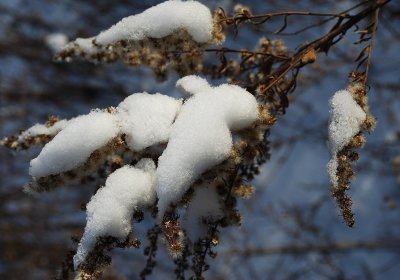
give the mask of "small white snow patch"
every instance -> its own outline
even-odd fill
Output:
[[[37,136],[42,135],[54,136],[54,135],[58,134],[61,130],[65,128],[68,122],[67,120],[60,120],[55,123],[51,126],[49,126],[42,124],[36,124],[23,132],[22,132],[20,136],[19,134],[18,141],[23,141],[28,138]]]
[[[122,133],[126,133],[126,140],[129,147],[133,150],[139,151],[152,145],[168,141],[169,136],[172,124],[182,104],[182,101],[165,95],[159,94],[137,93],[128,97],[118,105],[117,112],[122,128]]]
[[[68,121],[66,127],[56,135],[52,141],[46,144],[37,158],[31,160],[29,173],[33,177],[42,177],[71,170],[85,163],[91,153],[107,144],[112,139],[118,135],[119,131],[119,126],[115,115],[102,111],[92,111],[90,114],[78,117]]]
[[[68,38],[65,34],[61,33],[51,33],[44,37],[45,42],[47,45],[54,53],[60,51],[68,42]]]
[[[189,100],[185,102],[180,113],[172,127],[170,139],[166,148],[160,157],[157,172],[157,192],[159,200],[158,206],[160,220],[171,202],[177,202],[194,181],[204,172],[228,158],[232,147],[232,138],[230,130],[236,130],[248,127],[255,121],[258,115],[258,107],[256,99],[247,91],[237,86],[224,84],[218,87],[207,86],[204,91],[198,91],[198,87],[192,87],[195,91]],[[178,80],[178,84],[185,84],[185,90],[190,90],[189,86],[191,79],[194,83],[199,84],[199,78],[195,76],[184,77],[184,83]]]
[[[337,186],[337,175],[336,175],[338,164],[336,154],[348,144],[356,134],[360,132],[360,128],[366,118],[366,114],[354,99],[351,93],[347,90],[340,90],[334,94],[330,101],[330,109],[329,136],[329,144],[330,153],[332,157],[327,166],[328,172],[332,183],[334,187]]]
[[[202,91],[206,91],[211,89],[210,85],[208,84],[207,80],[195,75],[190,75],[182,78],[177,81],[176,86],[182,93],[188,96],[195,94]]]
[[[112,236],[122,240],[126,238],[131,231],[132,225],[132,215],[135,210],[154,204],[156,199],[155,186],[155,163],[150,159],[142,159],[133,167],[127,165],[117,170],[108,177],[104,187],[100,188],[87,205],[87,222],[83,236],[78,246],[77,252],[73,259],[75,270],[84,261],[88,254],[94,247],[97,237],[106,236]]]

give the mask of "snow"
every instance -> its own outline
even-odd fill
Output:
[[[39,156],[31,161],[30,172],[31,176],[36,177],[42,177],[71,170],[79,166],[84,164],[92,152],[104,146],[111,140],[123,132],[126,136],[127,145],[133,150],[140,151],[153,145],[168,141],[169,136],[172,124],[182,105],[182,101],[165,95],[159,94],[137,93],[131,95],[121,102],[117,108],[116,113],[110,113],[99,110],[92,111],[90,114],[78,117],[68,121],[60,121],[56,123],[52,127],[48,127],[38,124],[26,131],[19,137],[23,140],[26,137],[40,134],[53,135],[57,135],[49,143],[45,145]]]
[[[211,88],[210,86],[206,80],[198,76],[191,75],[182,78],[177,81],[176,86],[182,93],[188,96],[192,95],[205,90],[210,90]]]
[[[51,33],[44,37],[45,42],[50,49],[54,52],[57,52],[61,50],[68,42],[68,38],[65,34],[61,33]]]
[[[335,186],[337,185],[337,178],[336,173],[338,165],[336,154],[345,147],[360,130],[360,128],[366,118],[366,114],[361,107],[357,104],[352,95],[348,90],[341,90],[336,92],[330,101],[330,112],[329,135],[329,147],[332,158],[327,165],[329,175],[331,179],[331,183]]]
[[[91,153],[107,144],[110,140],[118,135],[119,131],[119,127],[115,115],[102,111],[99,110],[90,112],[90,114],[78,117],[69,121],[64,129],[57,134],[54,139],[45,145],[38,157],[32,160],[30,164],[30,175],[34,177],[42,177],[71,170],[85,163]]]
[[[206,6],[196,1],[189,1],[185,2],[178,0],[173,0],[161,3],[146,10],[140,14],[134,15],[124,18],[119,22],[107,30],[100,33],[96,39],[96,44],[103,45],[108,45],[120,40],[142,40],[146,38],[161,38],[171,34],[179,29],[183,29],[187,30],[194,40],[200,43],[204,43],[209,42],[212,38],[212,32],[213,24],[211,12]]]
[[[194,242],[200,238],[204,238],[207,233],[207,226],[202,221],[203,218],[210,218],[214,220],[222,217],[223,213],[220,207],[219,201],[219,197],[214,186],[204,184],[195,187],[195,191],[194,195],[186,212],[183,221],[183,227],[186,231],[187,237]]]
[[[182,101],[165,95],[159,94],[137,93],[128,97],[118,105],[117,112],[121,122],[122,132],[126,134],[126,140],[129,147],[133,150],[139,151],[152,145],[168,141],[170,131],[173,122],[182,104]]]
[[[258,115],[257,101],[249,92],[235,85],[224,84],[217,87],[208,86],[201,90],[195,87],[191,97],[185,102],[172,128],[168,145],[159,159],[157,171],[157,192],[159,200],[158,206],[160,219],[171,202],[177,202],[194,181],[203,173],[228,158],[232,147],[232,136],[230,130],[239,130],[250,126],[256,119]],[[189,88],[190,81],[199,84],[199,77],[193,76],[188,76],[176,83],[184,86],[186,90],[193,90]]]
[[[83,262],[88,254],[94,247],[97,237],[106,236],[112,236],[121,240],[126,238],[131,231],[132,217],[135,210],[154,204],[156,199],[155,190],[155,163],[150,159],[142,159],[133,167],[127,165],[117,170],[108,177],[104,187],[100,188],[87,205],[87,224],[82,238],[78,246],[77,252],[73,259],[75,270]]]
[[[53,136],[59,133],[61,130],[65,128],[68,122],[67,120],[60,120],[55,123],[51,126],[48,126],[44,124],[36,124],[19,135],[18,140],[18,141],[22,141],[25,139],[36,136],[43,135]]]
[[[202,4],[196,1],[169,0],[159,4],[150,8],[139,14],[126,17],[108,29],[94,37],[88,38],[79,38],[69,43],[62,48],[64,50],[75,50],[77,46],[87,54],[94,54],[106,46],[122,40],[141,41],[150,38],[163,38],[172,34],[177,31],[182,29],[187,31],[191,36],[193,40],[199,43],[207,43],[212,41],[213,20],[210,10]],[[57,43],[61,42],[60,39]]]

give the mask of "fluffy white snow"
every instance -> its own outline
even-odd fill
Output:
[[[128,145],[132,150],[139,151],[153,145],[168,141],[169,136],[172,124],[180,110],[182,104],[182,100],[178,100],[168,96],[160,94],[137,93],[131,95],[121,102],[117,108],[117,112],[111,114],[107,112],[98,110],[94,111],[87,115],[77,117],[68,121],[60,121],[56,123],[51,128],[44,125],[36,125],[21,134],[20,139],[22,140],[30,136],[34,136],[39,134],[56,135],[49,143],[45,145],[39,156],[31,161],[30,171],[30,175],[34,177],[42,177],[71,170],[85,163],[91,153],[107,144],[113,138],[122,133],[126,134],[126,140]]]
[[[193,1],[169,0],[159,4],[150,8],[139,14],[130,16],[123,19],[108,29],[102,32],[95,37],[87,38],[78,38],[63,47],[64,50],[73,49],[78,46],[88,54],[93,54],[103,47],[121,40],[141,41],[147,38],[162,38],[172,34],[180,29],[184,29],[192,36],[193,40],[199,43],[206,43],[212,41],[213,20],[210,10],[199,2]],[[62,40],[52,40],[58,44]]]
[[[117,170],[108,177],[104,187],[100,188],[87,205],[87,222],[83,236],[79,244],[77,252],[73,259],[75,270],[83,262],[88,254],[93,248],[96,242],[96,237],[107,236],[111,236],[124,240],[131,231],[133,211],[154,204],[156,199],[155,186],[156,181],[155,176],[155,163],[150,159],[143,159],[134,166],[125,166]]]
[[[200,43],[205,43],[210,41],[212,37],[212,31],[213,25],[211,12],[206,6],[196,1],[189,1],[171,0],[159,4],[150,8],[139,14],[124,18],[119,22],[107,30],[100,33],[96,38],[96,43],[102,45],[107,45],[120,40],[142,40],[146,38],[161,38],[169,35],[181,28],[187,30],[194,40]]]
[[[172,128],[168,145],[159,159],[157,173],[157,189],[159,214],[161,218],[171,202],[177,202],[194,181],[204,172],[228,158],[232,147],[232,136],[230,130],[236,130],[248,127],[256,120],[258,113],[256,99],[247,91],[237,86],[225,84],[217,87],[206,86],[203,91],[197,87],[189,88],[190,81],[199,85],[199,76],[186,76],[183,81],[178,81],[185,90],[189,90],[193,94],[189,100],[185,102]]]
[[[183,221],[183,227],[186,231],[187,236],[194,242],[200,238],[204,238],[207,233],[207,226],[202,221],[203,218],[211,218],[215,220],[222,217],[223,213],[220,207],[219,201],[219,197],[214,186],[205,185],[196,186],[194,195],[186,212]]]
[[[102,111],[92,111],[90,114],[78,117],[69,121],[64,129],[57,134],[50,142],[45,145],[38,157],[32,160],[30,164],[30,175],[34,177],[41,177],[59,173],[71,170],[84,163],[89,157],[92,152],[106,145],[110,140],[118,135],[119,129],[116,116],[112,114]]]
[[[22,141],[27,138],[32,137],[34,137],[40,135],[46,135],[53,136],[60,132],[61,130],[65,128],[68,122],[67,120],[60,120],[55,123],[55,124],[51,126],[47,126],[43,124],[36,124],[20,134],[18,138],[18,141]]]
[[[206,80],[198,76],[191,75],[182,78],[177,81],[176,86],[182,93],[188,96],[190,96],[199,92],[212,89],[211,88],[211,87]]]
[[[346,90],[340,90],[334,94],[330,101],[330,110],[329,137],[329,143],[328,143],[330,151],[332,157],[327,166],[328,172],[332,183],[334,187],[337,186],[337,178],[336,173],[338,165],[336,154],[347,145],[356,134],[359,133],[361,125],[362,125],[366,118],[366,114],[356,102],[350,92]]]
[[[121,122],[122,132],[126,134],[126,140],[129,147],[134,150],[139,151],[152,145],[168,141],[169,136],[172,124],[182,104],[182,101],[165,95],[160,94],[136,93],[126,98],[117,108],[118,116]]]
[[[54,52],[57,52],[63,48],[68,42],[68,38],[65,34],[61,33],[52,33],[44,37],[45,42],[50,49]]]

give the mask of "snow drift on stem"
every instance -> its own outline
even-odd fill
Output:
[[[330,107],[329,140],[329,145],[331,156],[332,157],[327,166],[331,182],[335,188],[337,185],[337,168],[338,166],[337,153],[341,151],[345,146],[349,144],[351,140],[356,134],[360,132],[361,125],[362,125],[366,118],[366,114],[354,99],[351,93],[347,90],[340,90],[334,94],[330,101]]]
[[[127,237],[131,230],[132,219],[134,211],[154,204],[156,196],[155,191],[155,163],[150,159],[142,159],[133,167],[127,165],[117,170],[108,177],[104,187],[100,188],[87,205],[87,224],[82,238],[79,244],[77,252],[74,258],[74,262],[75,270],[83,262],[96,243],[96,237],[109,236],[115,237],[121,240]]]
[[[203,173],[229,157],[232,146],[232,139],[231,130],[243,129],[253,124],[258,115],[258,105],[256,99],[244,89],[234,85],[223,84],[217,87],[203,86],[207,81],[196,76],[187,76],[177,82],[178,86],[192,95],[184,104],[172,128],[168,145],[159,159],[157,171],[157,187],[159,218],[161,218],[171,202],[177,202],[194,181]]]

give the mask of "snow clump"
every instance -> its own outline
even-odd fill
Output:
[[[185,29],[191,35],[193,39],[199,43],[204,43],[209,42],[212,38],[213,21],[210,10],[205,6],[199,2],[195,1],[188,1],[173,0],[166,1],[150,8],[139,14],[124,18],[119,22],[107,30],[100,33],[95,40],[97,44],[106,45],[113,43],[120,40],[131,40],[138,41],[147,38],[163,38],[173,33],[179,29]]]
[[[38,157],[32,160],[30,164],[30,175],[37,178],[66,172],[84,164],[94,151],[103,147],[114,138],[121,134],[125,134],[126,138],[127,144],[132,150],[139,151],[156,144],[168,141],[170,131],[173,122],[180,109],[182,101],[162,94],[149,94],[144,92],[133,94],[120,103],[114,112],[110,112],[99,110],[94,110],[90,114],[77,117],[68,121],[60,121],[54,124],[54,126],[47,128],[39,124],[24,132],[23,136],[40,133],[58,133],[50,142],[45,145]]]
[[[128,97],[122,102],[118,106],[117,110],[121,125],[121,129],[122,133],[126,134],[126,140],[128,145],[132,150],[139,151],[158,143],[167,142],[169,137],[171,126],[181,106],[182,101],[170,97],[159,93],[153,94],[141,93],[137,93]]]
[[[198,43],[208,43],[212,41],[213,21],[210,10],[202,4],[196,1],[171,0],[159,4],[150,8],[139,14],[126,17],[108,29],[93,37],[87,38],[79,38],[65,45],[61,51],[66,51],[77,52],[76,47],[82,50],[87,54],[94,54],[100,51],[106,51],[105,47],[123,40],[134,41],[142,41],[148,38],[160,39],[170,35],[180,30],[184,30]]]
[[[183,104],[181,111],[172,127],[168,144],[158,161],[157,176],[157,187],[159,218],[162,218],[170,203],[177,202],[194,181],[203,173],[228,158],[233,144],[231,130],[238,130],[246,128],[252,125],[258,117],[258,105],[254,96],[239,86],[224,84],[217,87],[205,86],[206,81],[196,76],[186,76],[177,82],[178,86],[193,95]]]
[[[75,270],[85,260],[89,252],[94,248],[97,237],[106,236],[111,236],[122,240],[127,237],[131,230],[132,219],[134,211],[140,209],[153,205],[156,199],[155,186],[156,181],[155,176],[155,172],[156,168],[154,162],[150,159],[145,158],[139,161],[134,167],[127,165],[117,170],[108,177],[104,187],[100,188],[87,205],[87,222],[83,236],[78,246],[77,252],[73,259]]]
[[[331,182],[335,188],[338,184],[336,175],[338,166],[337,153],[341,151],[345,146],[349,144],[353,137],[360,132],[361,126],[366,119],[366,114],[362,108],[357,103],[354,99],[350,91],[346,90],[340,90],[334,94],[330,101],[330,109],[329,136],[329,144],[330,153],[332,158],[328,163],[327,167]]]
[[[87,115],[80,116],[69,121],[65,128],[58,133],[51,142],[45,145],[38,157],[32,160],[30,164],[30,168],[29,172],[32,177],[42,177],[52,175],[71,170],[76,167],[85,163],[92,152],[106,145],[110,140],[118,135],[119,130],[116,116],[105,111],[96,110]]]

